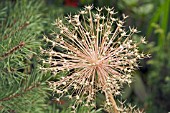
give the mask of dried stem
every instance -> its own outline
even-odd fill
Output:
[[[108,93],[108,96],[111,103],[113,107],[113,113],[119,113],[117,105],[114,99],[112,94],[110,93]]]

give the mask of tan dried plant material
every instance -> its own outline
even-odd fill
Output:
[[[96,8],[96,12],[92,12],[93,6],[85,6],[85,8],[75,15],[66,17],[66,22],[63,22],[63,20],[57,19],[54,25],[59,29],[59,33],[52,33],[57,37],[53,40],[48,38],[44,35],[44,39],[48,42],[52,43],[53,47],[47,50],[42,50],[42,52],[48,55],[48,59],[44,60],[42,62],[51,64],[51,67],[41,67],[42,70],[50,70],[55,74],[62,71],[68,71],[72,70],[70,75],[63,77],[58,81],[54,82],[50,82],[50,87],[59,95],[57,99],[59,101],[64,95],[71,99],[75,99],[74,105],[72,105],[72,109],[76,111],[76,110],[80,105],[96,107],[95,101],[97,92],[103,93],[105,95],[106,103],[105,107],[110,107],[113,112],[117,113],[121,111],[117,105],[115,101],[114,96],[121,95],[121,89],[124,84],[130,84],[132,81],[132,72],[138,68],[138,60],[149,56],[139,51],[139,44],[144,43],[145,45],[145,38],[141,38],[140,42],[137,42],[132,39],[132,35],[138,32],[136,28],[129,27],[129,31],[125,31],[125,27],[124,24],[127,17],[123,14],[122,19],[116,18],[116,13],[113,8]],[[62,48],[62,52],[60,51],[55,51],[54,47],[58,47]],[[108,13],[104,14],[104,10]]]

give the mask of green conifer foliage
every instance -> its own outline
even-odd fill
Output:
[[[42,5],[40,1],[34,0],[29,1],[27,0],[17,0],[12,2],[8,1],[9,2],[1,2],[0,9],[0,112],[7,113],[37,113],[41,112],[44,108],[46,95],[45,85],[46,77],[39,70],[37,65],[38,61],[38,54],[39,50],[40,42],[37,38],[43,30],[43,20],[41,11],[42,9]]]

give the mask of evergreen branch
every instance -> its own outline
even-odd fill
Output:
[[[23,94],[34,89],[35,88],[39,87],[40,85],[40,83],[38,83],[34,85],[29,87],[24,90],[23,89],[23,93],[18,93],[14,95],[11,96],[11,95],[0,100],[0,102],[7,101],[12,100],[10,99],[16,98],[20,96],[22,96],[22,94]]]
[[[11,34],[11,36],[15,34],[17,32],[24,29],[25,28],[29,25],[29,22],[25,22],[23,25],[19,26],[19,28],[18,29],[13,31]],[[7,28],[11,28],[14,24],[15,25],[17,21],[15,19],[13,23],[13,24]],[[8,38],[9,36],[10,35],[5,35],[1,40],[1,42],[3,38],[4,40]]]
[[[16,46],[11,49],[2,55],[0,57],[0,61],[4,59],[9,56],[9,55],[13,53],[25,45],[25,42],[20,42],[19,45]]]

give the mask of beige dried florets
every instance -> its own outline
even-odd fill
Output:
[[[129,31],[125,31],[124,23],[127,16],[123,15],[123,20],[115,17],[116,13],[113,8],[100,8],[96,8],[97,12],[96,13],[92,13],[93,6],[85,6],[84,10],[81,10],[78,15],[70,16],[66,17],[67,22],[65,25],[61,19],[57,19],[54,25],[59,29],[59,33],[53,33],[56,35],[56,39],[52,40],[44,36],[44,38],[47,42],[51,42],[53,46],[50,50],[42,50],[43,53],[48,54],[49,58],[42,62],[51,64],[51,67],[42,67],[41,70],[50,70],[55,74],[62,71],[71,71],[69,75],[64,77],[58,81],[49,83],[52,89],[59,95],[58,100],[64,96],[69,96],[67,97],[71,99],[75,99],[75,102],[71,109],[77,110],[75,109],[80,105],[91,106],[95,107],[96,105],[95,101],[97,92],[103,93],[106,98],[106,106],[112,106],[114,113],[118,112],[119,110],[114,100],[113,96],[121,95],[121,89],[124,84],[130,84],[132,81],[132,72],[138,68],[138,60],[148,56],[144,54],[139,52],[138,45],[142,43],[146,44],[145,38],[141,38],[141,42],[136,42],[132,39],[132,35],[138,32],[136,28],[129,27]],[[53,47],[58,47],[62,48],[62,52],[60,51],[56,51]],[[107,12],[106,17],[102,11],[105,9]]]

